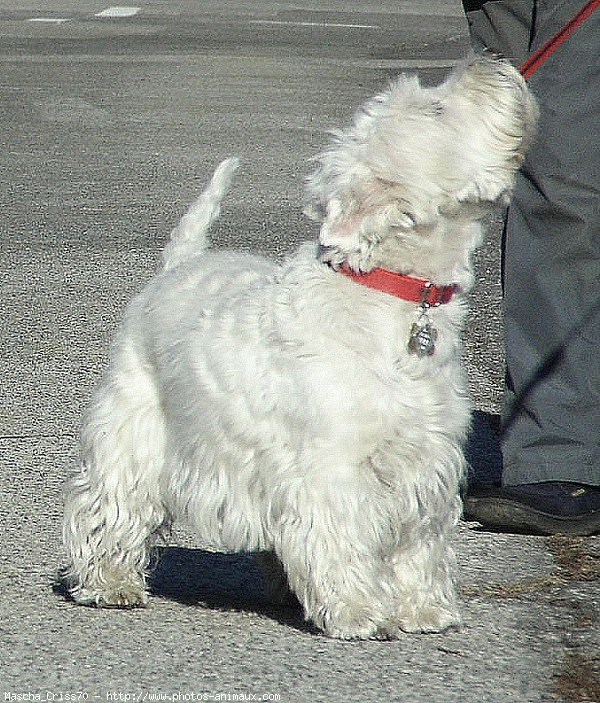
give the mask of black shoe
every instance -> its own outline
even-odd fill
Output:
[[[600,487],[568,482],[543,482],[538,483],[499,487],[482,485],[469,488],[464,503],[464,519],[477,521],[487,528],[504,532],[549,535],[559,533],[584,536],[600,533]]]

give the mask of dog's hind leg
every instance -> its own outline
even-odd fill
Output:
[[[112,363],[94,398],[85,420],[82,435],[82,460],[80,472],[73,477],[67,487],[63,535],[69,563],[62,573],[63,581],[76,601],[83,604],[110,607],[131,607],[146,604],[145,572],[148,562],[148,539],[165,522],[166,514],[159,495],[159,475],[163,464],[164,432],[158,399],[150,373],[141,362],[133,344],[123,338],[116,348]]]

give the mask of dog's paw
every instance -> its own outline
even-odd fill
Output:
[[[442,606],[428,605],[418,610],[399,614],[382,628],[378,634],[383,637],[398,638],[401,633],[438,633],[461,624],[461,617],[457,610]]]
[[[323,628],[324,633],[329,637],[337,639],[350,640],[364,640],[373,639],[377,637],[378,630],[375,624],[371,622],[365,621],[366,622],[346,623],[330,623]]]
[[[345,605],[341,607],[339,605],[332,611],[322,613],[319,618],[315,618],[314,622],[320,627],[327,636],[337,639],[350,640],[363,640],[372,639],[377,636],[378,626],[376,621],[371,613],[362,608],[355,609]]]
[[[72,597],[78,604],[106,608],[130,608],[145,607],[148,602],[148,594],[142,589],[129,584],[111,586],[110,587],[104,586],[100,589],[83,588],[72,592]]]

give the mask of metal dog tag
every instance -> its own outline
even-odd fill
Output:
[[[411,327],[408,344],[408,349],[410,353],[415,354],[420,358],[433,355],[435,351],[435,343],[437,339],[437,331],[432,325],[427,313],[426,308],[421,308],[421,313],[418,319]]]

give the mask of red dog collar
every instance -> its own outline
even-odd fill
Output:
[[[438,286],[427,280],[393,272],[382,268],[376,268],[367,273],[358,273],[349,268],[345,263],[339,269],[339,271],[358,283],[405,300],[430,306],[435,306],[449,302],[459,287],[455,285]]]

